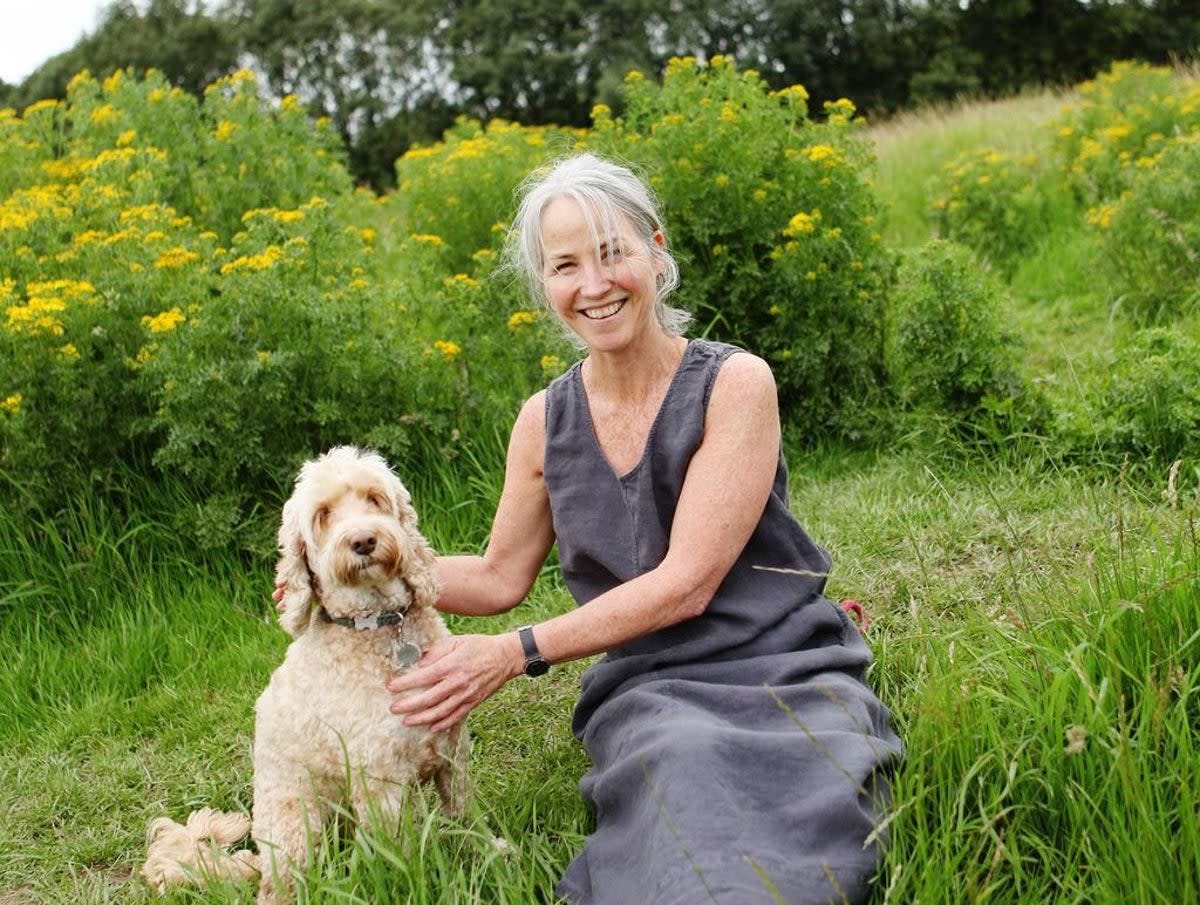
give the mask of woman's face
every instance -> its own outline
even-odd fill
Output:
[[[595,236],[577,201],[559,197],[546,206],[542,216],[541,227],[544,255],[542,279],[549,305],[558,318],[593,350],[615,350],[650,328],[659,328],[655,312],[656,277],[659,269],[646,244],[626,219],[619,217],[611,234]],[[662,234],[655,234],[654,241],[662,243]]]

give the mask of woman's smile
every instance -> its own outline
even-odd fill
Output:
[[[627,300],[621,299],[600,307],[582,309],[580,313],[585,317],[594,321],[606,319],[614,315],[624,308]]]

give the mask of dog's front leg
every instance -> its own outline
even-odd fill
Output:
[[[284,778],[256,767],[252,829],[252,835],[260,852],[261,876],[257,905],[283,905],[294,900],[294,885],[293,869],[303,869],[307,863],[310,841],[318,839],[322,831],[323,811],[307,777],[293,776]]]

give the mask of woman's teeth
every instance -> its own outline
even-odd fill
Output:
[[[624,301],[617,301],[603,307],[590,309],[586,309],[581,312],[586,318],[596,320],[603,319],[616,313],[624,306]]]

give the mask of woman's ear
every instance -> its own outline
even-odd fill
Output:
[[[298,507],[294,500],[290,500],[285,504],[278,537],[279,555],[275,573],[276,584],[285,584],[284,596],[281,602],[280,626],[295,638],[307,629],[312,615],[313,605],[313,577],[307,561],[307,552],[302,533]]]

